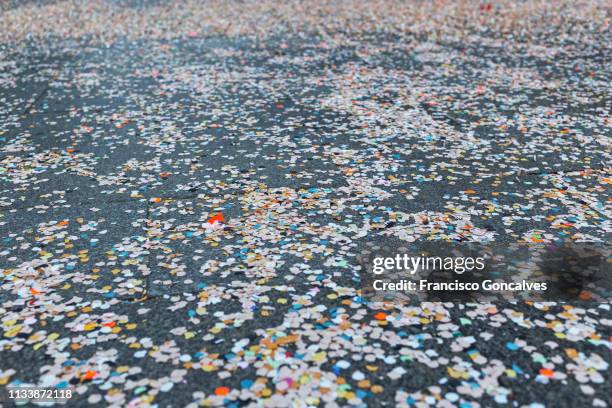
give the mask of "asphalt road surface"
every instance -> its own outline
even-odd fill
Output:
[[[612,314],[609,303],[585,289],[570,302],[487,302],[475,303],[374,301],[363,295],[361,254],[368,248],[389,250],[422,243],[586,243],[605,246],[610,240],[611,127],[611,3],[603,1],[397,2],[390,1],[196,2],[76,1],[7,2],[0,9],[0,405],[13,407],[6,386],[72,387],[68,406],[265,406],[610,407],[611,401]]]

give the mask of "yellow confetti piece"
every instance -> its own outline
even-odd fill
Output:
[[[348,391],[344,394],[343,398],[348,399],[346,400],[351,400],[355,398],[356,396],[354,392]]]
[[[4,336],[7,337],[13,337],[15,336],[21,331],[22,327],[21,325],[16,325],[9,330],[4,333]]]
[[[322,351],[321,352],[315,353],[313,356],[312,360],[316,362],[320,362],[324,361],[326,356],[326,352]]]
[[[84,329],[84,330],[89,331],[90,331],[96,328],[97,324],[92,322],[85,324]]]

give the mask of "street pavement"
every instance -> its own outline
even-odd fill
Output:
[[[74,395],[66,406],[169,407],[226,406],[609,407],[612,318],[609,304],[583,294],[571,302],[373,302],[362,294],[360,254],[371,245],[394,248],[425,242],[462,243],[609,244],[612,230],[610,198],[611,66],[610,3],[603,1],[469,2],[373,1],[214,2],[82,1],[7,2],[0,9],[0,385],[2,406],[11,406],[5,386],[73,387]]]

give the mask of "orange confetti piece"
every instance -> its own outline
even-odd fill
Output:
[[[386,320],[387,314],[383,312],[379,312],[374,315],[374,318],[378,320]]]
[[[116,326],[116,322],[112,321],[110,322],[104,323],[103,326],[112,328]]]
[[[552,377],[554,375],[554,371],[550,369],[545,368],[541,368],[543,369],[540,369],[539,373],[544,376],[548,377]]]
[[[569,349],[565,349],[566,355],[570,358],[574,359],[577,357],[578,357],[578,351],[572,348],[567,348]]]
[[[223,386],[216,388],[214,392],[216,394],[214,395],[223,396],[229,394],[230,390],[229,388],[225,386]]]
[[[224,217],[222,213],[217,213],[217,214],[210,218],[208,221],[209,224],[212,224],[216,222],[224,223],[225,222]]]
[[[162,201],[163,200],[159,197],[152,197],[150,201],[154,203],[158,203]]]
[[[96,377],[97,373],[98,372],[91,370],[89,370],[83,375],[82,380],[91,380]]]
[[[42,292],[40,292],[33,288],[30,288],[30,293],[33,295],[37,295],[41,293]]]

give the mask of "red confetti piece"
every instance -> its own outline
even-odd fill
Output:
[[[213,224],[216,222],[224,223],[225,222],[224,217],[222,213],[217,213],[217,214],[210,218],[208,221],[209,224]]]

